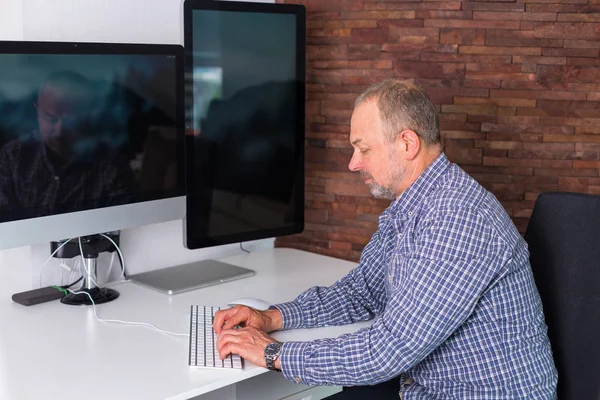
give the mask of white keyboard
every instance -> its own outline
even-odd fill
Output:
[[[242,358],[238,355],[230,355],[222,361],[220,358],[217,349],[217,338],[213,328],[213,316],[220,307],[199,306],[191,305],[190,322],[189,351],[189,365],[195,367],[223,368],[230,369],[242,369]]]

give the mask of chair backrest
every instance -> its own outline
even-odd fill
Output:
[[[542,300],[555,362],[558,372],[558,399],[563,400],[600,400],[600,196],[577,193],[553,193],[542,193],[535,203],[532,215],[526,230],[525,238],[529,246],[531,264],[537,286]]]

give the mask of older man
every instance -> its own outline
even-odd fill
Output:
[[[257,364],[281,370],[286,378],[299,383],[320,385],[369,386],[399,377],[392,396],[406,400],[431,399],[555,399],[557,378],[540,300],[531,272],[526,244],[498,200],[456,165],[449,162],[442,150],[437,112],[426,93],[409,82],[386,80],[369,88],[357,99],[351,122],[350,142],[355,149],[348,168],[361,174],[374,196],[393,200],[379,218],[379,227],[364,250],[358,267],[331,286],[310,288],[292,301],[263,312],[240,306],[219,312],[214,321],[220,356],[236,353]],[[333,339],[280,343],[266,334],[276,330],[346,324],[371,318],[375,320],[370,327]],[[350,390],[334,398],[352,398]],[[231,329],[242,323],[245,328]]]

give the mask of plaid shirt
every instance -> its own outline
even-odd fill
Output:
[[[329,287],[312,287],[291,302],[275,305],[283,314],[284,329],[338,325],[376,318],[371,326],[337,338],[284,343],[281,356],[282,372],[288,380],[311,385],[373,385],[399,376],[399,388],[405,400],[432,399],[555,399],[557,378],[540,299],[530,268],[526,243],[496,198],[442,154],[422,174],[380,217],[378,230],[364,250],[359,265],[345,277]]]

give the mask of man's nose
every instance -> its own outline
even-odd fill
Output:
[[[360,156],[355,152],[354,152],[348,165],[349,170],[354,171],[358,171],[361,169],[360,162]]]

